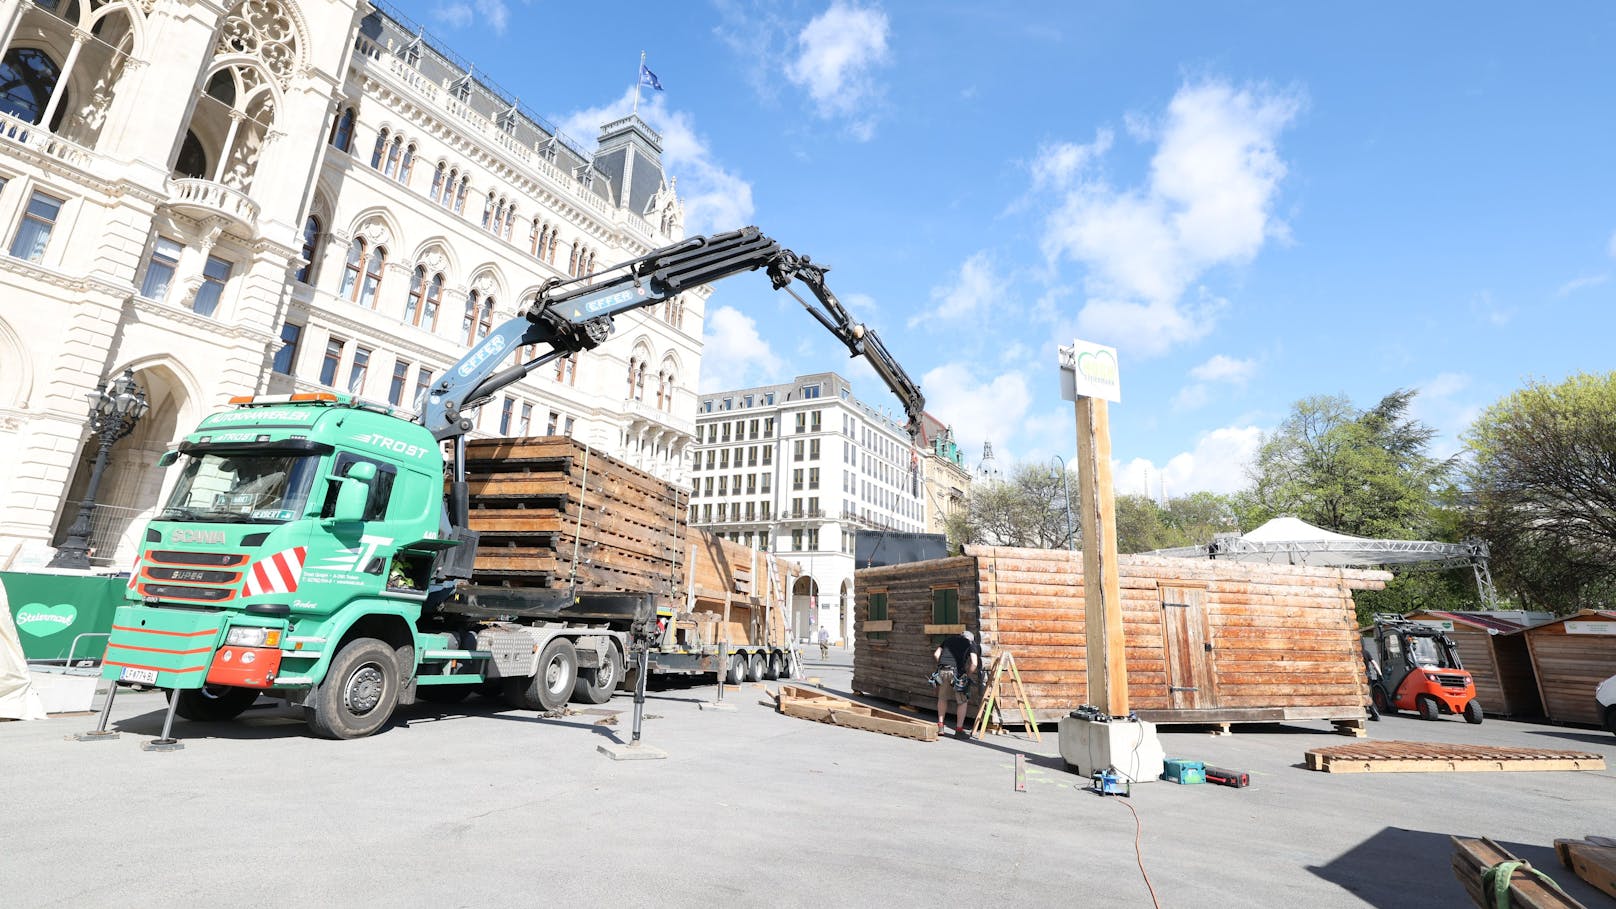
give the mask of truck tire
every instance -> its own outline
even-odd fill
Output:
[[[511,679],[507,684],[507,697],[514,707],[548,713],[564,709],[574,689],[578,676],[576,652],[573,642],[564,638],[554,638],[543,648],[538,663],[537,674],[530,678]]]
[[[602,666],[592,669],[579,670],[573,693],[573,699],[581,703],[602,704],[608,702],[623,678],[624,671],[623,658],[615,646],[609,646]]]
[[[182,718],[193,721],[210,722],[227,721],[233,719],[255,703],[261,693],[256,689],[214,685],[206,685],[198,689],[171,690],[167,693],[170,700],[177,699],[176,713]]]
[[[764,676],[766,679],[773,680],[780,679],[784,671],[784,665],[782,657],[779,652],[771,652],[768,657],[767,667]]]
[[[762,682],[767,672],[768,658],[761,652],[755,652],[749,656],[747,672],[747,680],[753,682]]]
[[[1439,719],[1441,710],[1435,698],[1428,695],[1420,695],[1417,700],[1417,705],[1420,717],[1425,720],[1432,721]]]
[[[736,653],[731,656],[729,665],[725,680],[727,684],[738,686],[743,683],[747,671],[748,661],[747,656],[743,653]]]
[[[1483,708],[1478,699],[1472,698],[1464,707],[1463,714],[1465,721],[1470,724],[1479,724],[1483,722],[1484,716]]]
[[[1383,687],[1377,684],[1371,688],[1371,698],[1372,704],[1381,715],[1386,716],[1397,715],[1398,709]]]
[[[305,716],[310,729],[318,736],[333,739],[353,739],[371,735],[387,723],[396,708],[400,685],[396,654],[392,646],[373,638],[357,638],[344,645],[332,661],[325,678],[312,694],[305,706]]]

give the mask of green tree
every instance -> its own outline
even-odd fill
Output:
[[[1472,526],[1490,545],[1495,580],[1529,607],[1565,613],[1586,606],[1609,606],[1616,597],[1616,372],[1595,375],[1577,374],[1556,385],[1534,382],[1491,406],[1478,418],[1465,439],[1473,460],[1469,475]]]
[[[988,545],[1041,548],[1066,548],[1068,523],[1062,476],[1046,465],[1023,463],[1015,466],[1008,479],[973,483],[967,507],[950,516],[947,527],[950,549],[956,552],[962,544],[979,543]],[[1072,520],[1076,522],[1074,499]]]
[[[1254,527],[1276,516],[1291,515],[1325,528],[1360,536],[1428,540],[1437,527],[1436,506],[1438,492],[1453,467],[1452,461],[1432,459],[1427,452],[1435,431],[1407,414],[1416,391],[1404,389],[1391,392],[1369,411],[1360,410],[1343,396],[1317,396],[1300,400],[1278,430],[1265,437],[1247,473],[1252,485],[1240,496],[1237,508],[1243,526]]]

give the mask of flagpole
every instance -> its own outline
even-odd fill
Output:
[[[645,65],[646,53],[643,49],[640,59],[639,68],[636,73],[634,84],[634,97],[632,115],[637,116],[637,110],[640,94],[640,87],[643,80],[643,73]]]

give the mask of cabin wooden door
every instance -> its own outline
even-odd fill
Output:
[[[1168,693],[1168,708],[1173,709],[1205,709],[1217,706],[1209,628],[1205,606],[1205,588],[1162,586],[1160,592],[1162,607]]]

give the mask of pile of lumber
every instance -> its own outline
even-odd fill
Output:
[[[1504,904],[1495,899],[1495,880],[1488,879],[1489,870],[1497,868],[1495,875],[1507,874],[1507,906],[1516,909],[1583,909],[1583,905],[1562,891],[1527,863],[1521,861],[1494,841],[1486,838],[1474,839],[1455,836],[1451,838],[1456,850],[1452,860],[1454,873],[1476,905],[1485,909],[1493,909]]]
[[[1334,773],[1381,772],[1560,770],[1604,770],[1606,765],[1602,755],[1586,752],[1533,748],[1395,741],[1371,741],[1309,750],[1304,754],[1308,769]]]
[[[777,706],[780,713],[799,718],[930,742],[938,741],[938,731],[934,723],[874,708],[811,688],[795,685],[782,685],[778,695]]]
[[[1554,844],[1556,852],[1561,862],[1585,882],[1616,899],[1616,839],[1598,836],[1591,836],[1584,839],[1557,839]]]
[[[473,578],[477,584],[520,586],[559,586],[575,583],[579,589],[633,591],[673,595],[684,592],[687,497],[680,489],[652,475],[604,455],[564,436],[477,440],[467,443],[467,475],[471,506],[469,524],[481,537]]]

